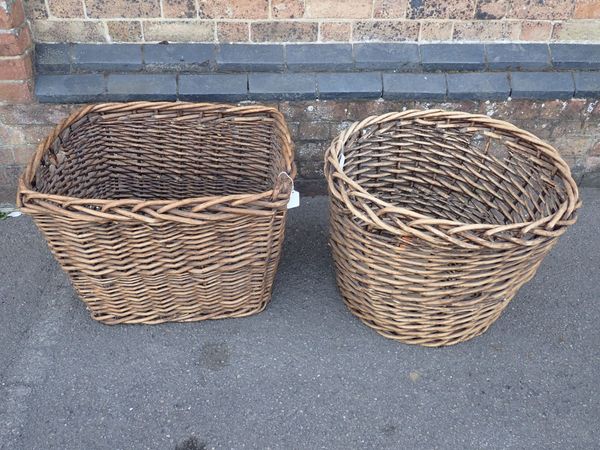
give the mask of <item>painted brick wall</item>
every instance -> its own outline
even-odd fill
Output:
[[[572,168],[578,180],[584,174],[596,177],[600,166],[600,101],[574,99],[567,101],[538,101],[518,100],[498,102],[470,102],[435,103],[371,100],[363,101],[347,100],[279,102],[273,105],[283,112],[288,122],[296,147],[296,158],[299,170],[298,187],[305,193],[321,189],[324,185],[322,168],[324,150],[338,133],[354,121],[363,119],[369,115],[401,110],[408,108],[440,108],[484,113],[496,118],[509,121],[537,135],[556,147]],[[18,176],[41,140],[47,135],[53,126],[79,106],[42,104],[0,105],[0,202],[14,202],[14,195]]]
[[[330,0],[27,0],[26,5],[37,42],[153,42],[166,40],[174,42],[280,42],[421,41],[453,40],[458,41],[600,41],[600,0]]]

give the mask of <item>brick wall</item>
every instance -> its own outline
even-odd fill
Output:
[[[25,18],[22,0],[0,0],[0,102],[27,102],[32,100],[33,73],[32,60],[32,41],[29,26]]]
[[[298,186],[303,193],[323,192],[323,152],[337,134],[351,123],[371,115],[411,108],[440,108],[484,113],[499,119],[507,120],[539,136],[556,147],[572,168],[578,180],[583,176],[596,177],[600,166],[600,101],[574,99],[566,101],[561,100],[541,101],[518,100],[497,102],[470,102],[433,103],[381,100],[343,100],[278,102],[273,104],[284,113],[290,127],[296,147],[296,158],[299,171]],[[0,187],[0,202],[13,202],[17,178],[38,144],[55,124],[79,106],[67,105],[36,104],[22,105],[0,106]]]
[[[154,42],[158,41],[219,42],[276,42],[425,41],[449,40],[462,41],[600,41],[600,0],[308,0],[27,0],[26,5],[37,42]]]

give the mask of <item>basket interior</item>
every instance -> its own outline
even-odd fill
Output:
[[[485,127],[472,121],[428,120],[398,120],[371,126],[358,131],[346,141],[343,150],[345,158],[344,173],[372,195],[391,204],[437,219],[445,219],[470,224],[495,224],[504,225],[534,221],[557,211],[566,198],[563,179],[559,176],[554,162],[531,142],[506,131]]]
[[[36,190],[43,193],[81,198],[102,199],[181,199],[195,197],[258,193],[272,189],[277,176],[287,169],[282,146],[284,137],[274,124],[274,120],[267,112],[240,115],[226,114],[219,111],[205,111],[188,109],[175,111],[145,110],[121,112],[90,113],[64,130],[45,153],[32,183]]]

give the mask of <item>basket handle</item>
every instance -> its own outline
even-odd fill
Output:
[[[275,181],[275,185],[273,191],[273,198],[277,198],[281,193],[286,194],[288,197],[294,189],[294,182],[292,177],[289,173],[285,171],[281,171],[278,175]]]

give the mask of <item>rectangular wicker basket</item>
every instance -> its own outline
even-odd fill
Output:
[[[261,311],[269,301],[282,246],[287,205],[295,172],[291,139],[282,115],[276,109],[260,106],[238,107],[220,104],[135,102],[90,105],[75,112],[56,127],[38,149],[20,179],[17,202],[24,212],[30,214],[45,236],[51,249],[95,319],[107,323],[156,323],[246,316]]]

